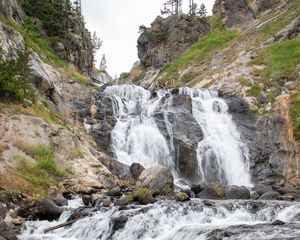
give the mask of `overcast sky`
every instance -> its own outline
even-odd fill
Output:
[[[160,12],[160,10],[165,0],[82,0],[82,4],[83,12],[88,29],[92,32],[96,31],[103,42],[103,46],[99,51],[96,58],[98,60],[97,67],[103,54],[106,55],[108,71],[111,76],[113,77],[123,72],[129,72],[134,62],[138,60],[136,44],[137,46],[138,30],[140,25],[150,26],[150,24]],[[199,4],[205,3],[210,15],[213,4],[215,0],[198,0],[194,1]],[[189,0],[182,0],[187,4]]]

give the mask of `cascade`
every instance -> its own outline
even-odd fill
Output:
[[[117,160],[125,164],[130,165],[135,162],[142,164],[145,168],[158,164],[163,165],[171,169],[177,184],[180,179],[180,174],[174,163],[175,148],[173,141],[173,124],[169,122],[167,112],[172,107],[172,96],[167,89],[158,91],[154,95],[149,91],[141,87],[132,85],[116,85],[105,88],[105,93],[110,94],[113,100],[114,116],[118,120],[111,134],[112,142],[112,147],[116,155]],[[218,92],[201,89],[180,88],[180,94],[190,95],[192,102],[192,107],[193,115],[202,131],[205,138],[198,143],[197,154],[198,165],[197,170],[198,181],[209,182],[220,182],[225,184],[251,186],[249,170],[249,154],[247,146],[243,143],[237,128],[232,120],[228,111],[228,107],[225,101],[218,97]],[[157,108],[161,108],[163,106],[165,126],[169,136],[168,141],[162,134],[157,126],[153,116]]]

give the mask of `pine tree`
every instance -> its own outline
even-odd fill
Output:
[[[100,70],[106,71],[107,67],[107,63],[106,59],[105,54],[103,54],[100,64]]]
[[[165,7],[161,10],[161,14],[164,15],[166,14],[171,15],[177,15],[177,16],[181,13],[182,9],[182,0],[169,0],[162,5]]]
[[[207,11],[206,7],[204,3],[203,2],[200,6],[198,13],[200,17],[205,17],[207,13]]]

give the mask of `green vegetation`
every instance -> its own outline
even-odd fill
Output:
[[[21,101],[25,98],[32,99],[30,100],[35,100],[35,93],[31,85],[31,71],[29,67],[29,62],[30,52],[27,47],[23,49],[18,50],[16,58],[11,58],[7,60],[4,60],[0,51],[0,89],[1,95],[5,94],[16,99]]]
[[[23,150],[33,158],[37,160],[37,161],[34,165],[30,164],[25,157],[17,156],[15,157],[19,164],[18,167],[18,174],[32,184],[42,188],[46,188],[53,185],[57,183],[56,179],[65,175],[65,171],[57,166],[54,155],[53,150],[49,147],[42,145],[33,146],[29,146],[25,144],[19,143],[19,146],[22,146]]]
[[[294,39],[288,40],[281,41],[270,46],[263,50],[256,59],[254,59],[252,63],[257,64],[262,64],[266,65],[266,69],[264,71],[264,77],[266,81],[270,81],[277,80],[281,78],[291,79],[295,79],[297,76],[296,66],[300,61],[300,39]]]
[[[260,86],[256,83],[255,83],[250,87],[252,88],[248,90],[247,93],[248,96],[252,96],[256,97],[260,95],[261,90]]]
[[[195,64],[200,64],[210,57],[210,55],[219,49],[228,46],[228,44],[239,36],[239,31],[215,30],[200,39],[195,43],[188,49],[177,59],[172,63],[164,68],[163,71],[166,75],[163,80],[160,81],[161,85],[165,82],[170,79],[177,79],[179,76],[179,70],[186,68],[190,65]],[[183,79],[186,83],[189,79],[189,76]]]
[[[77,148],[73,150],[72,150],[68,158],[71,159],[79,158],[83,158],[84,156],[84,155],[81,151],[81,150]]]

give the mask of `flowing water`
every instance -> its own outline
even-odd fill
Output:
[[[158,164],[160,164],[170,168],[176,180],[180,178],[178,171],[175,167],[174,159],[176,150],[173,141],[173,131],[172,124],[169,122],[167,114],[172,105],[172,96],[168,90],[161,90],[156,92],[156,95],[152,96],[151,92],[141,87],[130,85],[115,86],[107,87],[105,92],[111,95],[113,100],[114,114],[117,120],[117,123],[112,132],[112,146],[119,161],[125,164],[130,165],[135,162],[142,164],[145,168]],[[218,97],[217,92],[200,89],[183,88],[179,90],[181,94],[189,95],[192,99],[193,111],[193,115],[202,131],[204,136],[203,140],[199,142],[197,152],[198,167],[197,174],[199,177],[198,182],[202,181],[207,182],[220,182],[225,184],[236,185],[251,186],[249,170],[249,155],[247,146],[241,140],[239,133],[228,112],[228,107],[225,101]],[[168,142],[158,128],[153,116],[157,108],[162,107],[164,104],[164,119],[169,138]]]
[[[209,201],[193,200],[187,203],[177,203],[173,201],[166,201],[158,202],[152,205],[144,206],[133,206],[122,210],[117,207],[111,208],[104,208],[89,217],[78,221],[70,227],[58,229],[50,233],[44,234],[44,229],[58,224],[64,222],[70,213],[68,211],[64,213],[58,222],[49,222],[45,221],[37,222],[27,222],[26,229],[19,238],[22,240],[57,240],[61,239],[76,240],[177,240],[227,239],[230,240],[237,239],[244,240],[289,239],[300,240],[300,204],[295,204],[283,202],[231,201]],[[285,221],[285,225],[275,226],[270,224],[275,220]]]

